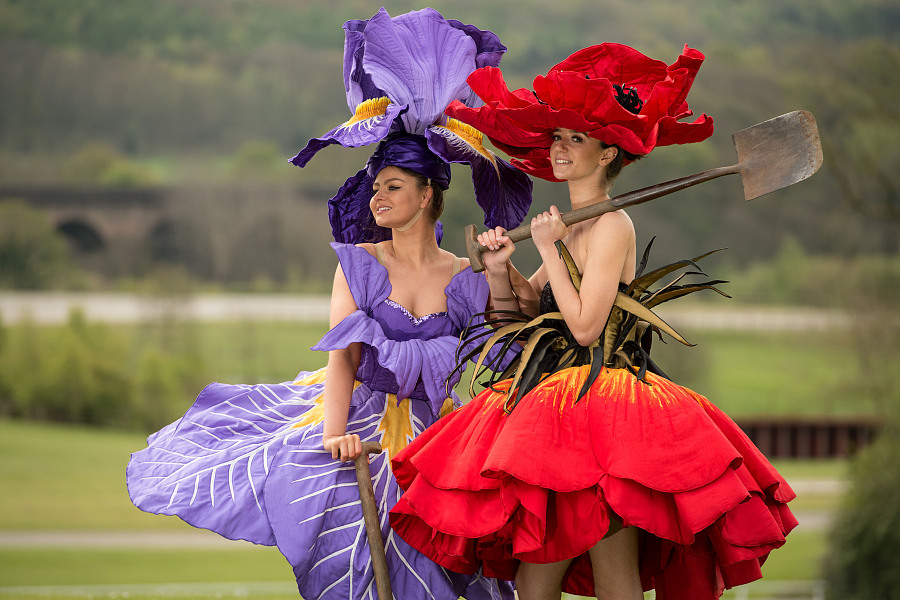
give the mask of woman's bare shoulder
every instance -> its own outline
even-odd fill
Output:
[[[621,235],[634,236],[634,226],[630,217],[623,210],[618,210],[612,212],[606,213],[597,218],[590,228],[590,238],[595,239],[612,235],[617,236]]]
[[[456,267],[453,273],[454,275],[464,270],[471,265],[468,257],[460,257],[449,251],[441,249],[442,257],[442,261],[450,262]]]
[[[626,251],[633,246],[636,236],[633,223],[628,215],[622,211],[614,211],[600,216],[591,227],[586,242],[587,256],[593,256],[608,251],[620,252]]]
[[[605,213],[598,217],[591,228],[604,227],[627,227],[633,229],[633,224],[629,215],[623,210],[617,210]]]
[[[469,258],[465,257],[455,257],[459,259],[459,268],[456,272],[460,272],[470,267],[470,262]]]
[[[372,257],[377,257],[375,248],[376,244],[372,243],[360,243],[355,246],[366,250]]]

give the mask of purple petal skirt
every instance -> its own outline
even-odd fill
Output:
[[[134,504],[145,511],[178,516],[193,526],[209,529],[229,538],[277,546],[292,566],[300,593],[306,599],[377,599],[373,573],[353,463],[336,462],[322,447],[323,394],[325,370],[300,373],[293,383],[245,385],[210,384],[182,418],[149,437],[147,448],[133,454],[127,469],[128,490]],[[379,441],[386,452],[371,457],[371,470],[392,586],[397,598],[478,599],[513,598],[509,584],[476,575],[459,575],[443,569],[407,545],[389,528],[388,513],[402,493],[390,469],[390,458],[435,420],[428,402],[406,399],[398,402],[395,395],[377,391],[357,381],[352,397],[347,432],[359,434],[364,441]]]

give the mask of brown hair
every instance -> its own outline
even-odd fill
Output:
[[[444,206],[443,199],[443,190],[432,180],[429,184],[429,179],[418,173],[409,169],[402,167],[396,167],[409,176],[415,178],[419,191],[430,185],[433,193],[428,215],[433,223],[437,222],[443,211]]]
[[[611,185],[613,181],[620,173],[624,165],[626,157],[629,162],[633,162],[643,157],[642,156],[625,151],[619,146],[608,144],[600,140],[601,147],[604,149],[611,147],[615,147],[617,149],[617,153],[615,157],[607,166],[606,176],[607,182]]]

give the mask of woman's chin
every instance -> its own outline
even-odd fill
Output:
[[[392,224],[392,220],[388,218],[384,215],[375,215],[374,217],[375,225],[385,228],[391,228],[396,226]]]

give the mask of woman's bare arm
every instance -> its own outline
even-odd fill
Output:
[[[540,293],[535,291],[530,281],[523,276],[511,263],[510,258],[515,249],[515,244],[506,236],[504,228],[498,227],[478,235],[480,243],[489,248],[484,254],[485,271],[490,290],[490,309],[519,311],[532,316],[538,315]]]
[[[329,352],[324,389],[324,418],[323,445],[325,449],[331,451],[333,458],[345,461],[354,459],[362,453],[360,437],[354,434],[346,435],[346,428],[350,402],[361,353],[361,344],[356,342],[343,349],[333,350]],[[335,273],[330,310],[330,326],[333,327],[357,309],[348,284],[340,266],[338,266]]]
[[[548,215],[532,226],[533,235],[557,303],[570,330],[579,343],[586,346],[595,341],[603,330],[616,295],[625,262],[634,243],[634,231],[630,219],[623,213],[612,212],[599,217],[588,231],[580,292],[576,290],[570,279],[567,268],[553,243],[565,234],[566,230],[555,207],[551,207]]]

